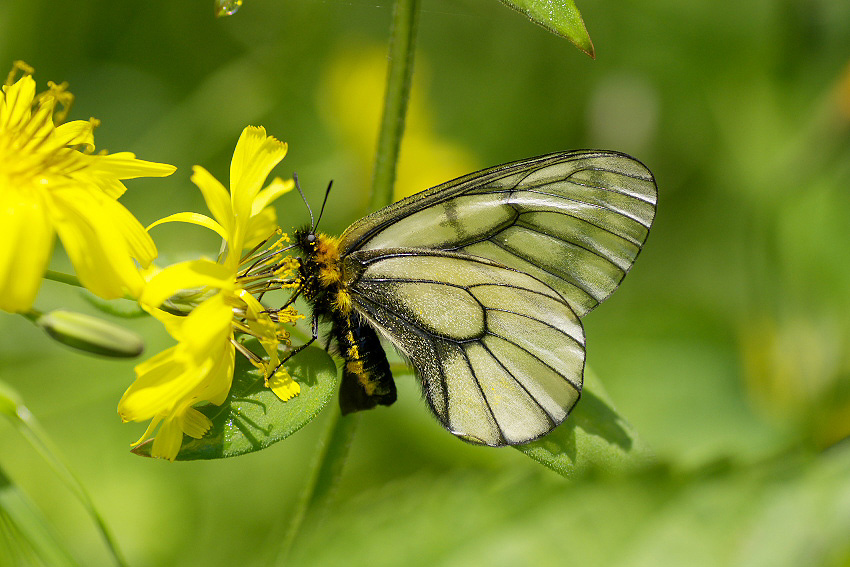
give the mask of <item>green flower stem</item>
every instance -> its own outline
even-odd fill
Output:
[[[45,280],[46,279],[79,287],[83,287],[78,278],[75,276],[52,270],[47,270],[44,276]]]
[[[42,311],[32,308],[25,312],[20,312],[19,314],[31,322],[35,324],[39,318],[43,315]]]
[[[389,64],[382,120],[379,135],[374,166],[370,208],[373,212],[393,202],[393,190],[411,85],[420,0],[397,0],[394,11],[388,56]]]
[[[123,557],[117,544],[103,518],[97,510],[91,498],[80,481],[60,457],[58,449],[54,446],[46,432],[42,430],[39,424],[26,406],[21,403],[16,394],[0,382],[0,412],[5,415],[45,460],[59,478],[83,506],[95,524],[110,552],[116,564],[123,567],[128,565]]]
[[[334,406],[324,437],[325,441],[312,464],[308,484],[297,507],[279,555],[277,565],[287,565],[290,552],[301,527],[309,514],[315,517],[321,514],[328,503],[333,490],[339,479],[349,451],[359,417],[358,414],[342,417]]]

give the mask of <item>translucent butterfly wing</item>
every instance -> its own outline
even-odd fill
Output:
[[[487,260],[463,254],[415,249],[387,249],[355,252],[345,257],[344,269],[354,308],[410,359],[421,378],[426,399],[438,419],[451,432],[470,441],[493,446],[524,443],[546,434],[565,419],[580,395],[584,362],[584,332],[576,314],[559,294],[535,278]]]
[[[342,252],[398,247],[411,247],[463,252],[489,259],[534,276],[562,294],[578,316],[583,316],[610,295],[629,271],[647,236],[655,214],[657,191],[653,176],[643,164],[625,154],[597,151],[579,151],[553,154],[497,166],[456,179],[398,202],[356,222],[342,236]]]

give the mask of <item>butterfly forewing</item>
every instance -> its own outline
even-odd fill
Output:
[[[615,152],[581,151],[548,155],[499,166],[468,175],[400,201],[353,224],[343,235],[341,245],[343,253],[399,247],[420,248],[461,252],[489,259],[532,275],[560,293],[578,316],[584,315],[612,293],[629,270],[640,250],[654,217],[657,192],[654,180],[648,169],[633,158]]]
[[[559,294],[536,278],[485,259],[465,254],[417,249],[395,248],[354,252],[345,257],[346,286],[351,294],[353,307],[408,357],[422,378],[426,399],[440,421],[453,433],[468,440],[494,446],[527,442],[544,434],[564,420],[580,396],[584,360],[584,332],[576,314]]]

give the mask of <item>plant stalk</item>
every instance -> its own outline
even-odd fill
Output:
[[[47,270],[44,275],[45,279],[79,287],[83,287],[80,281],[76,276],[63,273],[52,270]]]
[[[371,210],[376,210],[393,202],[393,190],[411,85],[419,5],[420,0],[397,0],[394,10],[388,56],[389,63],[384,105],[376,153],[370,204]],[[324,438],[324,443],[312,465],[308,484],[296,510],[277,561],[278,565],[286,564],[295,541],[306,520],[317,518],[326,507],[343,469],[356,428],[358,415],[342,417],[334,407]]]
[[[307,517],[320,517],[321,513],[326,509],[333,491],[341,475],[353,438],[359,416],[355,415],[344,417],[333,407],[324,437],[324,443],[320,448],[312,465],[307,485],[293,517],[276,563],[278,565],[287,565],[293,545]]]
[[[373,174],[370,210],[375,211],[393,202],[393,190],[411,87],[420,0],[397,0],[394,11],[388,56],[389,64],[382,119],[377,146]]]

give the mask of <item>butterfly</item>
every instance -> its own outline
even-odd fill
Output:
[[[642,163],[624,154],[607,151],[573,151],[545,155],[492,167],[452,180],[392,204],[353,223],[339,238],[317,232],[315,225],[294,232],[294,246],[300,250],[297,295],[303,296],[313,309],[313,339],[317,337],[319,319],[331,322],[330,334],[345,361],[340,388],[340,407],[343,414],[393,403],[398,395],[380,338],[390,342],[411,363],[421,382],[424,397],[437,420],[454,435],[473,443],[494,446],[523,444],[545,435],[565,420],[580,398],[585,360],[585,337],[580,318],[607,298],[627,274],[647,237],[656,212],[657,188],[653,175]]]

